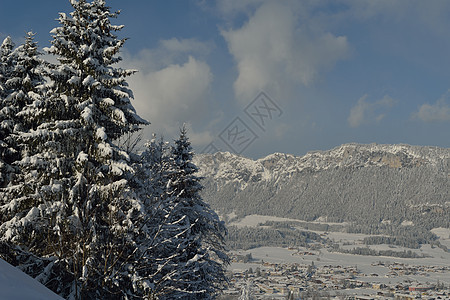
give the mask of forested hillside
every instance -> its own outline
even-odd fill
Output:
[[[397,231],[400,224],[406,225],[415,232],[436,227],[450,227],[450,149],[401,145],[369,145],[347,144],[328,151],[313,152],[301,157],[284,154],[274,154],[255,161],[228,153],[204,154],[198,156],[196,162],[204,179],[205,188],[203,192],[204,199],[208,202],[224,216],[233,213],[240,217],[251,214],[269,215],[310,221],[317,220],[332,222],[350,222],[351,226],[347,230],[370,233],[389,232]]]

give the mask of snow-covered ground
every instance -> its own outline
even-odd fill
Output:
[[[63,299],[29,276],[4,261],[5,260],[0,259],[0,299],[15,300],[23,300],[27,299],[40,300],[61,300]]]
[[[435,228],[431,230],[431,231],[439,237],[439,240],[441,244],[447,246],[449,249],[450,247],[450,229],[446,228]]]
[[[429,273],[425,275],[417,274],[415,275],[401,276],[394,278],[385,277],[389,271],[387,267],[375,265],[380,261],[386,263],[401,263],[414,266],[420,265],[423,266],[448,266],[450,259],[450,253],[445,253],[440,249],[433,249],[428,245],[424,245],[423,251],[435,256],[431,258],[415,259],[399,258],[380,256],[367,256],[346,254],[330,252],[325,249],[321,249],[316,255],[312,255],[304,256],[294,255],[295,251],[277,247],[264,247],[256,248],[245,251],[239,251],[241,255],[251,253],[255,263],[248,264],[240,263],[232,263],[230,269],[234,271],[244,271],[251,267],[256,270],[256,262],[259,261],[282,264],[290,264],[297,263],[303,265],[308,265],[313,263],[317,266],[356,266],[362,273],[358,279],[369,282],[378,283],[400,282],[406,279],[421,283],[431,282],[432,283],[441,282],[450,285],[450,273]]]
[[[242,219],[236,221],[229,224],[229,226],[235,226],[240,228],[243,227],[255,227],[262,223],[269,221],[283,222],[287,222],[291,221],[298,222],[299,220],[271,216],[255,215],[249,215],[247,216],[246,216]]]
[[[368,247],[374,250],[412,251],[419,255],[424,255],[424,258],[404,258],[381,256],[367,256],[347,254],[331,252],[324,248],[314,251],[310,251],[305,248],[297,249],[300,251],[308,251],[311,255],[296,255],[297,250],[289,250],[284,248],[274,247],[263,247],[252,249],[245,251],[236,251],[242,255],[251,253],[254,260],[247,264],[241,263],[232,263],[230,269],[234,271],[245,271],[251,266],[254,270],[261,261],[282,264],[311,264],[313,261],[316,266],[325,266],[329,265],[338,266],[356,266],[362,273],[359,279],[363,281],[378,283],[400,282],[404,280],[409,280],[421,283],[430,283],[442,282],[450,286],[450,272],[417,272],[417,274],[404,276],[399,276],[395,278],[388,276],[389,268],[377,264],[381,262],[388,264],[399,263],[411,266],[448,267],[450,260],[450,252],[447,252],[440,248],[429,245],[424,245],[419,249],[411,249],[403,247],[390,245],[372,245],[368,246],[363,244],[362,240],[370,235],[339,232],[328,232],[314,231],[314,232],[332,240],[343,248]],[[230,224],[240,227],[247,226],[254,227],[261,223],[268,221],[299,221],[289,219],[266,216],[250,215],[240,220]],[[450,229],[442,228],[436,228],[431,231],[438,236],[440,243],[450,248]]]
[[[296,219],[292,219],[272,216],[258,215],[254,214],[252,215],[248,215],[241,219],[231,222],[228,226],[245,227],[255,227],[262,223],[269,221],[280,222],[306,222]],[[318,220],[324,220],[324,218],[320,218],[316,221],[311,221],[307,223],[323,224],[332,225],[349,225],[345,222],[341,223],[337,223],[322,221]],[[234,213],[228,216],[236,216],[236,214]]]

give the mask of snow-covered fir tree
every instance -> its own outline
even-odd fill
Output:
[[[41,101],[35,101],[28,107],[30,130],[21,134],[20,139],[24,145],[20,166],[25,175],[20,185],[23,192],[18,198],[12,199],[2,208],[15,213],[0,226],[1,239],[19,246],[46,263],[37,278],[51,289],[68,299],[108,299],[132,297],[137,294],[133,288],[133,276],[136,267],[135,254],[138,250],[133,238],[139,230],[136,226],[135,220],[141,219],[142,203],[134,194],[128,183],[134,172],[128,154],[114,145],[113,141],[122,135],[138,130],[139,126],[148,123],[137,115],[131,104],[132,93],[127,86],[126,77],[135,72],[113,67],[121,59],[117,55],[126,40],[117,38],[115,33],[123,27],[110,24],[110,19],[118,15],[111,12],[103,0],[81,1],[72,0],[73,12],[68,15],[61,13],[59,18],[60,26],[51,31],[53,36],[52,45],[47,52],[56,56],[59,62],[51,67],[48,74],[50,79],[49,94]]]
[[[21,144],[20,136],[27,132],[34,125],[29,122],[30,118],[29,109],[36,102],[41,102],[45,92],[45,81],[43,73],[45,62],[40,58],[40,54],[32,32],[28,32],[25,39],[25,43],[19,46],[13,51],[11,51],[8,59],[9,65],[7,75],[3,85],[4,89],[0,114],[2,125],[1,133],[3,138],[3,145],[7,145],[2,152],[2,157],[9,166],[7,174],[6,181],[7,185],[3,185],[0,195],[1,195],[0,202],[1,221],[8,220],[14,216],[16,209],[22,205],[20,202],[23,192],[24,185],[20,184],[23,180],[23,175],[18,167],[18,163],[21,158],[21,151],[25,146]]]
[[[2,158],[7,162],[8,172],[2,172],[6,179],[0,191],[0,232],[2,233],[0,241],[0,255],[13,265],[17,265],[30,273],[39,274],[50,261],[35,256],[15,243],[11,243],[11,233],[15,230],[10,226],[17,221],[21,214],[21,210],[30,205],[25,194],[29,193],[28,186],[24,184],[25,176],[20,167],[22,153],[30,147],[23,143],[22,137],[35,125],[32,120],[35,120],[33,107],[40,104],[45,96],[45,89],[44,68],[46,64],[38,50],[37,44],[34,40],[34,33],[28,32],[25,38],[25,42],[12,51],[13,47],[9,37],[5,41],[7,46],[3,54],[9,53],[5,64],[7,72],[2,82],[3,92],[1,115],[2,125],[2,136],[3,146],[7,145],[7,150],[2,152]]]
[[[158,138],[154,135],[152,140],[148,142],[144,145],[144,150],[139,157],[140,159],[136,167],[137,173],[134,178],[140,198],[144,202],[145,219],[141,220],[141,229],[136,239],[141,250],[139,256],[139,261],[141,265],[135,275],[138,280],[136,280],[137,286],[140,289],[151,299],[156,299],[160,297],[161,293],[160,285],[158,281],[161,277],[158,275],[163,271],[161,267],[167,263],[173,255],[165,247],[166,243],[172,240],[179,231],[179,226],[167,226],[167,221],[170,209],[170,201],[167,200],[167,192],[168,174],[170,162],[170,149],[169,144],[162,137]]]
[[[11,179],[11,176],[14,171],[12,164],[15,154],[15,150],[9,144],[8,140],[11,135],[13,125],[10,120],[12,111],[5,98],[8,94],[8,89],[5,82],[10,78],[14,64],[14,56],[11,54],[14,47],[14,44],[9,36],[5,38],[0,47],[0,187],[3,187],[7,185]]]
[[[161,138],[154,138],[145,145],[145,149],[141,156],[140,175],[135,177],[141,178],[141,198],[145,199],[147,219],[142,231],[141,247],[145,249],[141,254],[142,266],[139,270],[139,276],[144,279],[150,298],[155,299],[207,299],[214,298],[219,289],[227,283],[224,271],[229,259],[224,253],[223,239],[225,228],[216,215],[202,200],[198,193],[202,187],[199,182],[200,178],[195,176],[196,168],[191,162],[193,153],[184,128],[182,128],[180,139],[175,142],[175,146],[171,146]]]
[[[183,127],[179,138],[171,150],[170,162],[168,166],[166,189],[162,200],[163,204],[158,204],[161,209],[163,218],[160,224],[158,241],[154,245],[157,266],[152,278],[155,294],[161,299],[209,299],[214,298],[216,294],[227,282],[225,274],[225,269],[230,260],[224,250],[224,236],[226,232],[225,226],[219,219],[217,215],[202,199],[199,193],[202,188],[199,177],[195,175],[197,168],[192,162],[193,153],[192,148],[188,139],[186,129]]]

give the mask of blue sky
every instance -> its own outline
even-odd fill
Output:
[[[171,139],[176,136],[178,128],[185,122],[189,125],[191,139],[197,152],[208,151],[213,148],[258,158],[277,151],[299,155],[314,150],[326,150],[344,143],[401,143],[450,147],[450,1],[441,0],[377,0],[327,0],[283,1],[267,0],[167,1],[141,0],[127,1],[107,0],[107,4],[122,13],[113,23],[126,25],[119,36],[129,38],[122,52],[123,66],[140,70],[127,81],[135,93],[134,105],[140,115],[152,123],[145,131],[145,138],[155,132]],[[51,39],[49,31],[57,25],[58,12],[71,12],[69,1],[53,0],[30,1],[16,0],[2,2],[0,14],[0,39],[10,35],[17,44],[22,41],[25,32],[31,30],[37,33],[36,39],[42,47],[48,46]]]

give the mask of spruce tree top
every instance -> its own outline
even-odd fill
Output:
[[[7,104],[13,107],[11,119],[12,118],[17,129],[14,130],[25,131],[37,125],[33,121],[36,114],[35,107],[39,105],[43,99],[45,92],[45,87],[44,70],[46,62],[40,58],[41,52],[39,54],[37,42],[34,41],[34,32],[27,32],[25,39],[25,43],[17,47],[11,54],[14,58],[15,62],[8,79],[5,84],[8,90],[8,95],[5,100]],[[32,105],[34,101],[37,105]]]
[[[180,134],[179,138],[175,141],[175,145],[172,151],[174,156],[176,166],[180,169],[184,171],[186,175],[190,175],[197,172],[198,168],[192,163],[192,160],[194,155],[192,147],[187,135],[187,129],[185,125],[180,129]]]
[[[112,25],[109,19],[117,17],[118,13],[111,13],[104,0],[93,0],[92,2],[71,0],[74,11],[68,15],[64,13],[60,13],[59,21],[61,26],[52,30],[53,39],[51,47],[44,49],[49,53],[57,56],[60,64],[53,67],[49,75],[54,83],[53,89],[57,94],[61,95],[66,103],[68,119],[77,119],[81,115],[85,125],[104,132],[106,136],[99,136],[103,141],[106,137],[111,140],[115,140],[125,133],[136,131],[141,126],[149,123],[138,116],[130,101],[133,96],[132,92],[129,88],[125,78],[134,73],[136,70],[126,70],[111,66],[121,61],[121,57],[117,56],[126,39],[118,39],[114,33],[121,30],[123,26]]]
[[[10,36],[7,36],[3,41],[0,47],[0,57],[6,57],[13,50],[14,46],[14,44]]]

